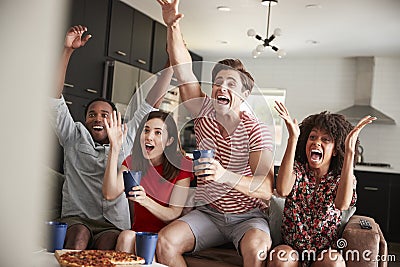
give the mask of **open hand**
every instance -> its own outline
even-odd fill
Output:
[[[116,111],[112,111],[114,112],[109,117],[109,123],[106,118],[104,118],[104,122],[105,124],[108,137],[110,144],[110,146],[118,148],[122,148],[123,141],[126,137],[127,133],[127,126],[125,123],[123,129],[122,128],[122,123],[121,114],[122,113],[118,112],[118,117]]]
[[[67,31],[65,39],[64,46],[66,48],[76,49],[81,47],[85,45],[88,40],[92,37],[90,34],[82,38],[83,33],[87,31],[86,27],[81,25],[77,25],[72,27]]]
[[[352,151],[354,154],[357,141],[357,139],[361,130],[368,124],[372,123],[372,122],[378,118],[370,116],[365,116],[365,117],[361,119],[358,123],[350,132],[347,136],[345,142],[345,150],[348,151]]]
[[[284,120],[289,133],[289,137],[295,137],[297,138],[300,134],[300,129],[298,125],[298,123],[296,119],[292,120],[288,111],[284,104],[281,102],[275,101],[276,105],[274,108],[278,113],[280,117]]]
[[[169,0],[157,0],[157,2],[161,5],[162,9],[162,13],[164,22],[168,25],[166,26],[172,26],[176,25],[176,23],[185,15],[178,13],[179,0],[172,0],[170,3]]]

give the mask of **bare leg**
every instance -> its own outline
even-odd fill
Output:
[[[95,239],[93,246],[94,249],[105,250],[114,250],[116,245],[118,236],[120,232],[116,230],[110,230],[101,233],[96,236]]]
[[[135,253],[135,232],[131,230],[125,230],[121,232],[118,238],[116,247],[116,251],[122,251],[131,253]]]
[[[182,254],[193,250],[195,245],[195,238],[189,226],[186,222],[181,221],[177,220],[179,221],[174,221],[160,231],[159,234],[157,246],[157,258],[160,263],[167,265],[171,267],[182,267],[187,266]]]
[[[279,245],[270,251],[269,254],[267,261],[267,266],[270,267],[296,267],[300,266],[298,260],[298,256],[293,248],[287,245]]]
[[[67,230],[64,248],[69,249],[73,249],[82,250],[86,249],[90,240],[91,236],[89,229],[85,226],[81,224],[77,224],[70,226]]]
[[[269,235],[263,231],[256,229],[252,229],[248,231],[243,237],[240,242],[240,250],[243,257],[243,266],[264,266],[267,255],[268,248],[270,248],[272,243]]]

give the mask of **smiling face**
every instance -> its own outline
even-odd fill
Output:
[[[167,127],[161,118],[154,118],[147,121],[144,126],[143,130],[140,137],[140,142],[144,158],[150,160],[153,166],[157,166],[161,164],[163,158],[164,148],[172,143],[174,139],[173,137],[168,137]]]
[[[238,71],[231,69],[227,69],[219,71],[215,78],[212,88],[212,98],[215,99],[214,104],[217,113],[224,114],[228,113],[229,111],[240,112],[240,106],[244,99],[249,95],[250,91],[246,90],[242,93],[243,86],[242,82],[241,77]]]
[[[88,130],[92,136],[93,140],[101,144],[108,144],[109,142],[104,122],[105,117],[109,123],[109,117],[112,113],[113,109],[112,109],[111,105],[106,102],[102,101],[96,101],[89,105],[88,112],[87,110],[85,125]]]
[[[332,157],[336,154],[335,147],[335,142],[333,138],[324,130],[313,128],[310,133],[307,140],[306,147],[306,154],[307,158],[310,168],[318,171],[320,175],[324,175],[328,172],[330,164]]]

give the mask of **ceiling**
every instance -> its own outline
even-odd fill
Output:
[[[274,40],[272,44],[287,51],[286,58],[317,57],[400,56],[400,0],[279,0],[279,3],[271,8],[270,33],[277,27],[281,28],[283,34]],[[261,5],[261,0],[181,0],[179,10],[185,16],[181,21],[181,28],[189,49],[204,57],[231,57],[246,58],[251,57],[251,52],[261,42],[252,37],[247,37],[247,30],[253,27],[262,38],[266,38],[267,13],[268,7]],[[162,22],[161,9],[156,0],[122,0],[156,20]],[[277,57],[276,53],[268,47],[258,58]],[[229,6],[232,11],[222,12],[217,10],[218,6]],[[309,9],[306,5],[312,5]]]

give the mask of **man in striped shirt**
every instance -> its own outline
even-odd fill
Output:
[[[184,15],[177,13],[179,0],[157,0],[162,7],[164,21],[167,25],[168,53],[179,83],[180,95],[185,106],[195,119],[195,130],[198,149],[215,149],[215,159],[199,159],[200,165],[195,167],[195,174],[198,178],[198,186],[195,197],[197,208],[160,231],[157,257],[160,262],[169,266],[187,266],[181,254],[197,251],[232,241],[243,258],[243,266],[262,266],[271,242],[268,224],[263,212],[267,207],[264,201],[270,199],[273,189],[272,138],[268,128],[257,120],[253,115],[240,111],[240,105],[250,94],[254,84],[253,79],[238,59],[226,59],[217,63],[212,72],[212,88],[211,99],[203,92],[192,70],[191,56],[185,46],[180,30],[179,21]]]

